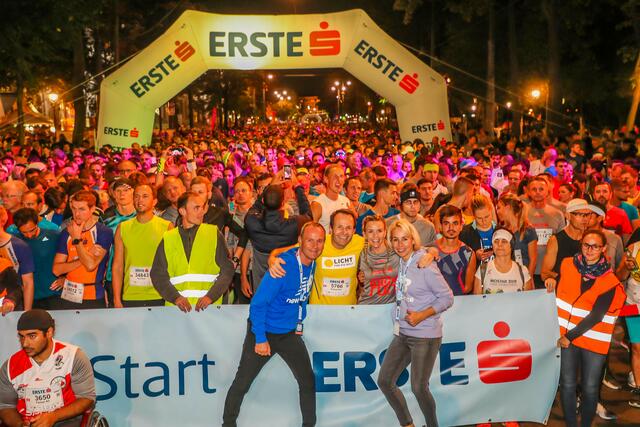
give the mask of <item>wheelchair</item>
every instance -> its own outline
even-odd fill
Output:
[[[82,424],[81,422],[80,427],[109,427],[107,419],[97,411],[92,409],[86,412],[85,413],[82,419]]]

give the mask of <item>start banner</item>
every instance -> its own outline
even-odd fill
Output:
[[[94,367],[98,397],[97,407],[113,426],[189,426],[220,425],[226,393],[235,375],[247,326],[248,306],[211,306],[205,312],[185,314],[174,307],[146,309],[98,310],[52,312],[57,324],[56,339],[78,345],[86,351]],[[444,316],[444,337],[430,382],[437,404],[438,419],[442,426],[508,421],[545,422],[555,397],[560,369],[559,349],[555,348],[559,333],[554,295],[539,291],[523,293],[456,297],[454,305]],[[391,305],[383,306],[310,306],[304,336],[316,376],[318,426],[397,426],[395,415],[377,386],[377,377],[385,351],[392,338]],[[238,425],[301,426],[296,379],[277,355],[262,370],[244,401]],[[20,348],[14,331],[19,313],[0,319],[0,357],[3,361]],[[416,425],[424,425],[424,419],[410,389],[409,367],[397,380],[407,400]]]
[[[100,146],[108,144],[118,147],[130,147],[134,142],[147,146],[151,141],[156,109],[168,101],[209,69],[265,70],[294,69],[343,68],[396,107],[399,132],[403,141],[413,141],[419,137],[426,143],[451,141],[451,133],[446,84],[444,78],[388,35],[361,9],[335,13],[300,15],[225,15],[186,10],[166,32],[101,82],[97,138]]]

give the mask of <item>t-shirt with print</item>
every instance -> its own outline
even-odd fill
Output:
[[[487,264],[484,280],[482,283],[482,273],[480,267],[476,272],[475,277],[481,281],[482,291],[483,294],[493,294],[500,293],[519,292],[524,290],[524,284],[530,280],[530,276],[527,268],[520,265],[514,261],[511,262],[511,268],[507,273],[503,273],[498,270],[495,265],[495,260],[491,260]],[[522,270],[522,276],[520,272]]]
[[[104,298],[104,292],[103,281],[109,256],[105,256],[95,271],[87,271],[85,267],[81,266],[71,271],[67,275],[67,280],[84,285],[83,300],[98,300]],[[100,223],[96,223],[92,228],[83,231],[82,238],[84,242],[85,248],[92,247],[97,244],[107,251],[107,255],[113,243],[114,237],[111,229]],[[57,253],[66,255],[71,259],[77,259],[77,249],[73,244],[66,228],[61,233],[58,244]]]
[[[9,260],[17,273],[21,277],[26,274],[33,273],[35,270],[35,266],[31,250],[25,242],[17,237],[12,236],[4,245],[0,246],[0,257]]]
[[[630,221],[627,215],[623,209],[616,207],[612,207],[607,210],[603,223],[603,227],[609,229],[613,231],[620,236],[627,234],[631,234],[633,231]]]
[[[529,224],[534,228],[537,235],[537,255],[536,268],[534,274],[540,274],[542,263],[549,238],[554,234],[558,233],[565,225],[565,220],[562,212],[548,205],[541,209],[529,205],[527,217]]]
[[[464,295],[465,291],[465,283],[466,273],[473,250],[467,245],[461,242],[459,248],[452,252],[445,252],[436,241],[436,246],[439,251],[439,258],[437,264],[442,274],[455,296],[460,295]]]
[[[361,236],[354,234],[350,242],[342,249],[335,248],[331,241],[331,235],[327,235],[322,253],[316,261],[316,269],[309,302],[311,304],[351,305],[355,305],[357,301],[357,275],[359,259],[364,246],[364,240]]]

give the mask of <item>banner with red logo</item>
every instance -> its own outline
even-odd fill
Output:
[[[225,397],[236,372],[247,327],[248,306],[212,306],[204,312],[185,314],[174,307],[142,309],[98,310],[51,312],[56,321],[56,339],[78,345],[85,350],[93,364],[98,398],[97,409],[107,416],[110,426],[179,426],[221,425]],[[455,297],[454,306],[443,315],[444,337],[431,377],[430,386],[436,400],[439,425],[465,425],[485,422],[519,421],[546,422],[556,393],[560,367],[559,351],[556,345],[559,333],[554,295],[539,291],[521,293]],[[310,306],[304,329],[304,339],[308,349],[316,380],[318,426],[397,426],[395,415],[377,385],[378,374],[387,348],[392,338],[392,305],[380,306]],[[265,367],[253,384],[243,404],[238,425],[301,426],[296,380],[281,358],[276,356]],[[14,330],[19,313],[0,319],[0,359],[5,360],[20,347]],[[424,425],[424,419],[411,392],[410,366],[401,373],[398,382],[406,398],[416,425]]]
[[[150,144],[155,109],[168,101],[208,69],[231,69],[254,70],[334,68],[343,68],[396,106],[401,139],[408,141],[420,138],[427,142],[437,137],[439,141],[451,139],[446,87],[444,78],[386,34],[361,9],[337,13],[305,15],[223,15],[194,11],[185,11],[163,35],[102,82],[101,87],[98,145],[109,144],[120,147],[129,147],[134,142]]]

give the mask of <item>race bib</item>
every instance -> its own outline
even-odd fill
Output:
[[[521,249],[515,249],[514,252],[515,261],[524,266],[523,261],[522,253]]]
[[[549,228],[539,228],[541,229],[536,228],[535,230],[538,238],[537,245],[539,246],[543,246],[547,245],[549,239],[553,234],[553,229]]]
[[[139,287],[149,287],[153,285],[150,278],[150,267],[135,267],[131,266],[129,272],[129,285]]]
[[[74,282],[67,280],[65,280],[62,293],[61,298],[68,301],[81,304],[83,300],[84,288],[84,284]]]
[[[347,296],[349,293],[351,282],[351,278],[324,278],[322,285],[322,294],[325,296],[334,297],[338,297]]]
[[[25,389],[25,401],[27,414],[33,415],[52,412],[64,406],[63,394],[61,388],[52,388],[52,386],[45,386],[41,387],[29,387]]]

